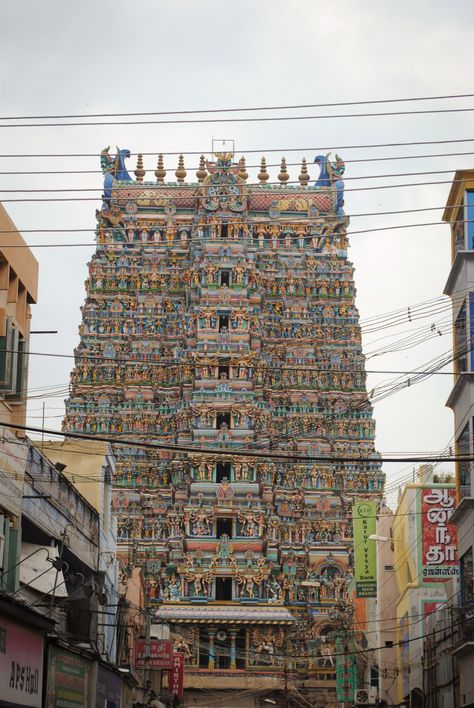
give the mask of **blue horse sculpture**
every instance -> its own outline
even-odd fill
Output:
[[[130,158],[130,150],[117,148],[116,158],[112,158],[109,153],[110,146],[101,151],[101,167],[104,174],[104,201],[107,207],[110,203],[112,188],[114,181],[133,181],[125,166],[125,159]]]
[[[344,201],[344,183],[342,179],[345,169],[345,162],[336,154],[336,162],[332,163],[329,160],[330,153],[327,155],[318,155],[314,158],[314,162],[319,164],[320,168],[320,174],[315,184],[315,187],[326,187],[333,186],[336,190],[337,195],[336,208],[339,216],[343,215],[342,209]]]

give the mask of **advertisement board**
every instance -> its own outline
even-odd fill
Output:
[[[145,662],[146,652],[146,640],[137,640],[135,643],[135,667],[140,669],[144,668],[170,670],[173,665],[173,646],[171,641],[152,639],[149,641],[150,649],[149,661]]]
[[[80,656],[50,645],[48,652],[48,674],[47,683],[46,708],[90,708],[91,704],[89,681],[91,670],[91,663]]]
[[[173,664],[170,672],[169,691],[171,697],[176,696],[181,701],[183,697],[184,662],[184,653],[173,653]]]
[[[337,700],[341,702],[352,701],[356,688],[356,663],[354,654],[345,653],[343,644],[339,638],[336,642],[336,688]]]
[[[11,706],[24,706],[41,708],[42,692],[44,637],[42,633],[0,616],[0,700]]]
[[[443,582],[459,574],[458,563],[456,528],[450,521],[455,505],[456,492],[454,487],[447,488],[425,488],[421,490],[421,570],[423,582]]]
[[[361,598],[376,597],[377,593],[376,572],[376,541],[369,538],[372,535],[376,533],[376,516],[377,506],[375,501],[357,501],[353,507],[353,526],[354,548],[355,577],[356,585],[356,597]]]

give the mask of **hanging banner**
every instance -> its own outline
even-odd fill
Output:
[[[369,538],[372,535],[376,533],[376,516],[377,506],[375,501],[359,501],[354,504],[353,509],[354,560],[355,566],[356,597],[361,598],[376,597],[377,593],[376,572],[376,541]]]
[[[455,507],[456,491],[454,487],[450,488],[430,488],[421,490],[421,536],[422,540],[421,549],[422,582],[443,582],[459,574],[458,565],[456,527],[449,521]]]
[[[171,641],[150,639],[149,644],[150,646],[149,661],[145,662],[146,652],[146,640],[137,640],[135,643],[135,668],[142,669],[144,668],[170,670],[173,665],[173,646]]]
[[[170,697],[176,696],[181,701],[183,697],[184,662],[184,653],[173,653],[173,665],[170,674],[169,689]]]
[[[336,685],[337,701],[341,702],[352,701],[354,697],[356,688],[356,667],[355,654],[344,653],[344,647],[340,639],[336,639]]]
[[[45,704],[46,708],[83,708],[90,708],[92,704],[91,693],[89,684],[91,675],[92,663],[78,655],[51,645],[48,650],[48,661],[47,692]]]

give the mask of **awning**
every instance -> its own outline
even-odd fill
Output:
[[[19,566],[19,573],[20,583],[28,586],[42,594],[51,594],[55,585],[54,596],[63,598],[68,596],[67,590],[64,577],[62,570],[57,571],[53,566],[51,561],[57,558],[58,553],[56,548],[49,546],[45,546],[29,543],[22,543],[21,550],[21,563]]]
[[[262,607],[254,606],[250,607],[240,606],[212,606],[168,605],[164,605],[155,612],[155,618],[162,621],[206,623],[213,622],[225,622],[237,624],[248,623],[281,624],[292,623],[297,620],[289,611],[281,607]]]

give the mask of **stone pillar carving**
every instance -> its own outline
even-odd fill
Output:
[[[218,631],[214,628],[208,628],[208,636],[209,640],[208,653],[208,669],[215,669],[215,643],[214,645],[216,631]]]
[[[236,663],[237,656],[236,649],[236,638],[238,633],[238,629],[229,629],[230,641],[230,666],[231,670],[235,670],[237,668]]]

